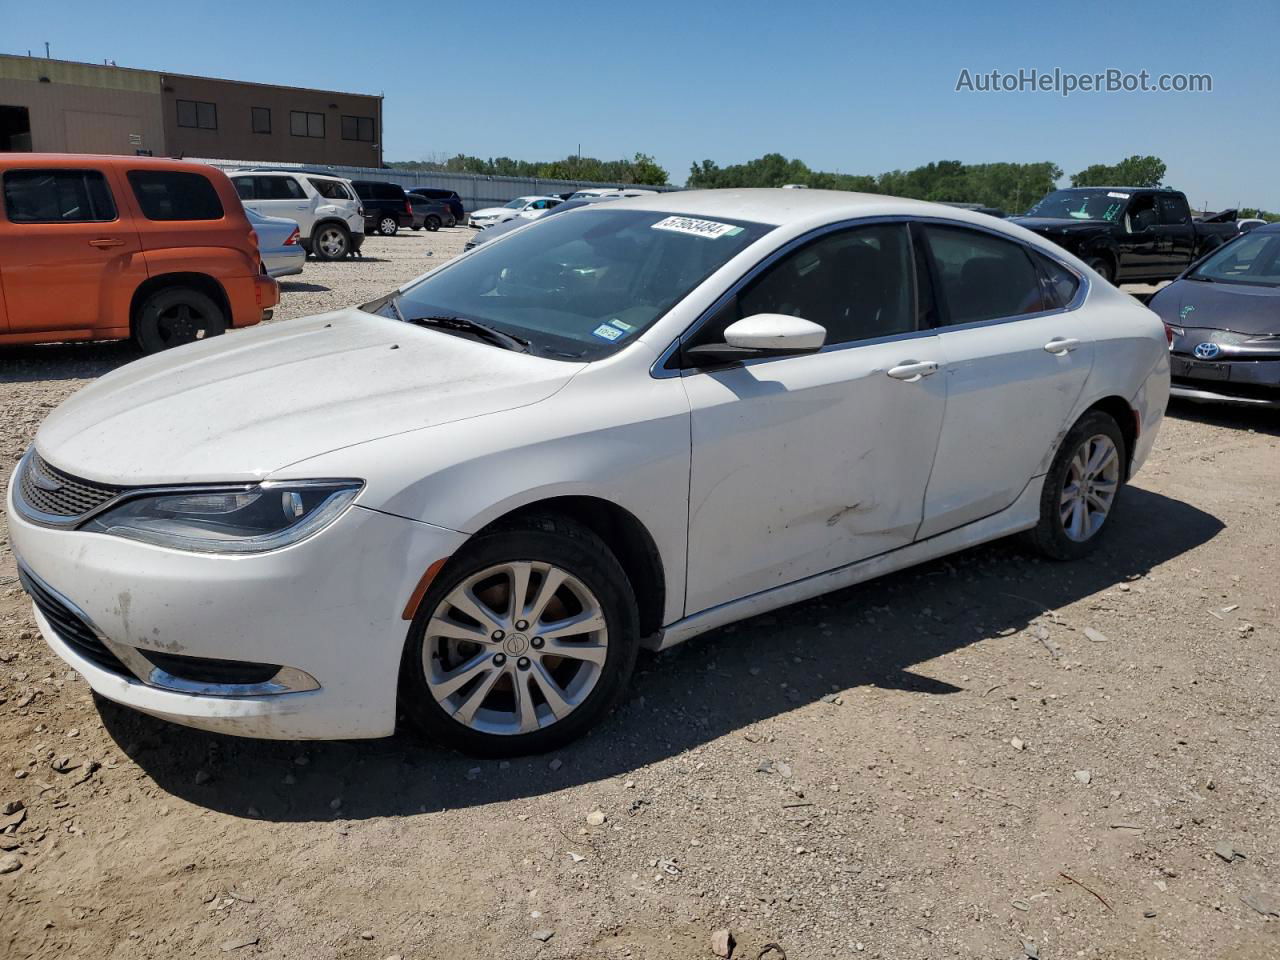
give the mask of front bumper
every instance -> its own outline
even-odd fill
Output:
[[[395,731],[397,676],[408,624],[401,616],[424,571],[436,560],[451,555],[465,539],[464,534],[354,506],[330,525],[302,543],[268,553],[236,557],[186,553],[110,536],[34,525],[16,513],[11,486],[6,504],[11,542],[24,570],[65,601],[124,662],[94,655],[58,617],[37,606],[37,621],[49,646],[103,696],[146,713],[189,726],[228,734],[273,739],[336,739],[386,736]],[[189,693],[153,674],[146,683],[133,668],[148,654],[284,665],[277,685],[250,689],[211,685]]]
[[[1186,399],[1209,402],[1220,402],[1272,408],[1280,407],[1280,359],[1246,360],[1237,359],[1205,361],[1175,353],[1171,355],[1171,395]]]

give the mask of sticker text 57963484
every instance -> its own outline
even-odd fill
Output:
[[[670,216],[652,225],[652,229],[662,230],[710,239],[714,239],[722,236],[733,236],[741,233],[743,228],[730,224],[707,220],[681,216]]]

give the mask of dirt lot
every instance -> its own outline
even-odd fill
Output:
[[[1002,543],[730,627],[642,663],[630,701],[591,737],[553,757],[482,763],[409,740],[308,744],[241,741],[195,733],[103,704],[39,640],[0,529],[0,810],[24,808],[1,819],[0,900],[0,957],[131,958],[206,956],[297,958],[708,958],[711,931],[731,927],[746,959],[777,942],[790,960],[820,957],[937,958],[1280,958],[1280,436],[1280,417],[1175,406],[1151,463],[1127,492],[1107,546],[1089,563],[1044,565]],[[0,460],[6,477],[47,411],[88,380],[133,357],[126,346],[81,345],[7,351],[0,359]],[[285,287],[282,318],[369,299],[461,247],[464,229],[370,241],[365,263],[313,264]]]

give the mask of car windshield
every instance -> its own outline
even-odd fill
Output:
[[[1072,189],[1054,191],[1046,196],[1028,211],[1027,216],[1060,219],[1099,220],[1113,222],[1119,219],[1130,196],[1129,192],[1103,189],[1090,190]]]
[[[456,317],[473,320],[529,342],[532,353],[558,358],[591,360],[610,354],[637,337],[718,268],[773,228],[768,225],[741,221],[709,220],[649,211],[609,209],[609,204],[602,209],[542,220],[495,243],[478,246],[474,252],[408,288],[394,305],[405,319]],[[373,308],[384,315],[395,316],[389,306]]]
[[[1280,286],[1280,232],[1263,232],[1253,231],[1226,245],[1204,259],[1189,275],[1191,279],[1217,282],[1269,286]]]
[[[519,209],[525,206],[529,202],[528,198],[516,198],[505,204],[504,203],[504,208],[511,209]]]

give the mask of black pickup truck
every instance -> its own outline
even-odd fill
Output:
[[[1111,283],[1150,283],[1176,278],[1193,262],[1238,234],[1235,210],[1226,211],[1206,220],[1193,219],[1184,193],[1164,188],[1090,187],[1057,190],[1047,195],[1024,216],[1010,219],[1077,255]]]

